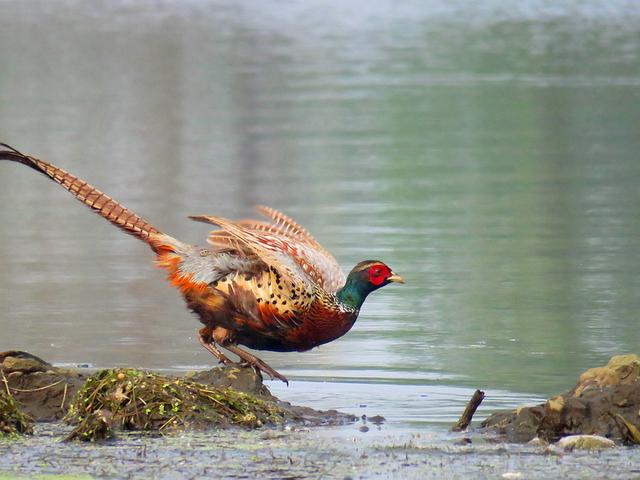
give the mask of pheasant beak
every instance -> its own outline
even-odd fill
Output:
[[[391,276],[386,279],[390,282],[391,282],[403,284],[405,283],[404,279],[399,275],[395,274],[396,273],[391,272]]]

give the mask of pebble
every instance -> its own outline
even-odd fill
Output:
[[[548,443],[544,440],[539,437],[536,436],[528,442],[527,443],[528,445],[537,446],[548,446]]]
[[[501,478],[512,480],[523,478],[523,476],[522,472],[506,472],[501,475]]]
[[[559,440],[556,445],[569,451],[576,449],[583,450],[597,450],[616,447],[615,442],[605,437],[597,435],[572,435],[570,436],[564,437]]]

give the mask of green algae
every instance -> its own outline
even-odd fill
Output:
[[[116,429],[166,433],[182,431],[189,429],[221,428],[236,426],[252,429],[265,425],[282,423],[284,416],[283,410],[274,404],[251,395],[228,388],[214,387],[184,379],[177,379],[155,373],[133,369],[109,369],[100,371],[89,377],[73,398],[65,420],[77,426],[66,439],[71,440],[96,441],[112,437]]]
[[[20,434],[28,434],[32,433],[32,419],[21,411],[17,402],[11,393],[6,377],[3,373],[0,379],[0,438],[13,436]]]

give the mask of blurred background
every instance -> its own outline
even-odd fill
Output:
[[[402,421],[449,421],[474,387],[489,390],[488,401],[507,406],[568,390],[584,369],[602,364],[613,354],[638,352],[640,293],[640,3],[633,1],[315,1],[0,1],[0,140],[71,171],[123,203],[163,231],[189,242],[203,244],[208,227],[187,220],[189,214],[213,214],[234,218],[251,216],[254,203],[272,205],[299,220],[336,256],[346,271],[362,259],[379,258],[405,277],[407,285],[387,287],[369,297],[354,329],[344,338],[308,353],[266,354],[262,357],[294,381],[288,389],[272,382],[277,394],[316,406],[343,408],[356,413],[367,407]],[[168,370],[207,368],[214,360],[195,340],[199,322],[185,308],[179,294],[166,284],[147,247],[90,213],[63,190],[20,165],[3,162],[0,166],[0,349],[24,349],[59,364],[129,365]]]

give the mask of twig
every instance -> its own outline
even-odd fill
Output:
[[[452,427],[451,431],[458,432],[464,430],[468,427],[472,420],[472,418],[485,396],[484,392],[480,390],[476,390],[465,408],[465,409],[457,423]]]
[[[27,393],[35,392],[45,390],[61,383],[65,380],[63,379],[48,385],[41,387],[33,389],[20,389],[12,387],[10,387],[14,392]]]
[[[167,420],[159,429],[159,431],[163,430],[165,427],[173,421],[177,419],[177,416],[173,416]]]
[[[8,396],[11,396],[11,393],[9,388],[8,381],[4,373],[4,371],[1,371],[2,375],[2,379],[5,386],[6,391]]]
[[[63,410],[64,409],[64,405],[66,400],[67,393],[68,383],[65,383],[64,389],[62,402],[60,408],[61,409]]]

